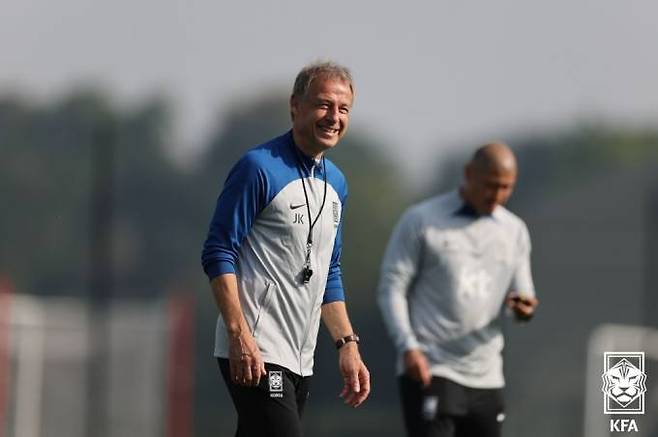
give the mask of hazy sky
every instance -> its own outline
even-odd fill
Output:
[[[556,0],[537,2],[527,0],[395,2],[357,0],[325,2],[288,1],[78,0],[3,0],[0,15],[0,94],[19,91],[38,98],[64,94],[79,82],[100,82],[115,94],[119,102],[133,103],[154,92],[164,91],[178,103],[178,123],[186,150],[193,150],[209,133],[209,126],[242,96],[255,96],[265,88],[277,85],[287,90],[300,66],[319,57],[330,57],[349,66],[354,74],[358,91],[351,124],[383,140],[396,157],[413,155],[409,169],[426,169],[446,147],[467,146],[492,138],[506,139],[512,134],[593,119],[647,124],[658,119],[658,2],[639,0]]]

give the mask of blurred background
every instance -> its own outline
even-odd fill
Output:
[[[600,388],[604,350],[646,352],[646,415],[637,417],[641,436],[658,436],[658,110],[657,3],[647,1],[455,2],[261,2],[157,1],[9,0],[0,15],[0,437],[157,436],[202,437],[234,435],[235,415],[212,354],[216,309],[200,265],[200,253],[215,202],[230,167],[245,150],[289,129],[287,101],[295,75],[306,62],[329,57],[353,69],[357,91],[349,134],[328,156],[346,173],[350,186],[344,237],[343,271],[352,321],[362,338],[362,353],[373,375],[371,400],[355,411],[341,405],[336,355],[328,334],[321,327],[312,394],[304,419],[308,436],[403,436],[394,370],[394,353],[374,303],[379,264],[390,231],[403,210],[415,202],[459,185],[464,162],[478,145],[495,139],[509,142],[521,162],[518,187],[508,207],[527,221],[533,242],[533,270],[541,305],[531,324],[506,323],[507,436],[609,436]]]

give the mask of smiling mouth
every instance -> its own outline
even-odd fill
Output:
[[[338,134],[339,130],[331,127],[324,126],[320,126],[320,131],[327,134],[332,135]]]

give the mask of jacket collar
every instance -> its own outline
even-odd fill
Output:
[[[304,154],[300,148],[296,144],[293,137],[292,130],[289,130],[287,134],[288,143],[289,143],[291,150],[295,157],[296,162],[301,163],[303,171],[309,172],[315,167],[315,172],[322,171],[322,160],[320,159],[317,160]]]

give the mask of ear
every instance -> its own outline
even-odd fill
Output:
[[[299,100],[293,95],[291,95],[289,102],[291,120],[294,121],[296,113],[297,113]]]
[[[473,168],[472,164],[469,162],[464,166],[463,175],[465,180],[470,180],[473,174],[474,169]]]

